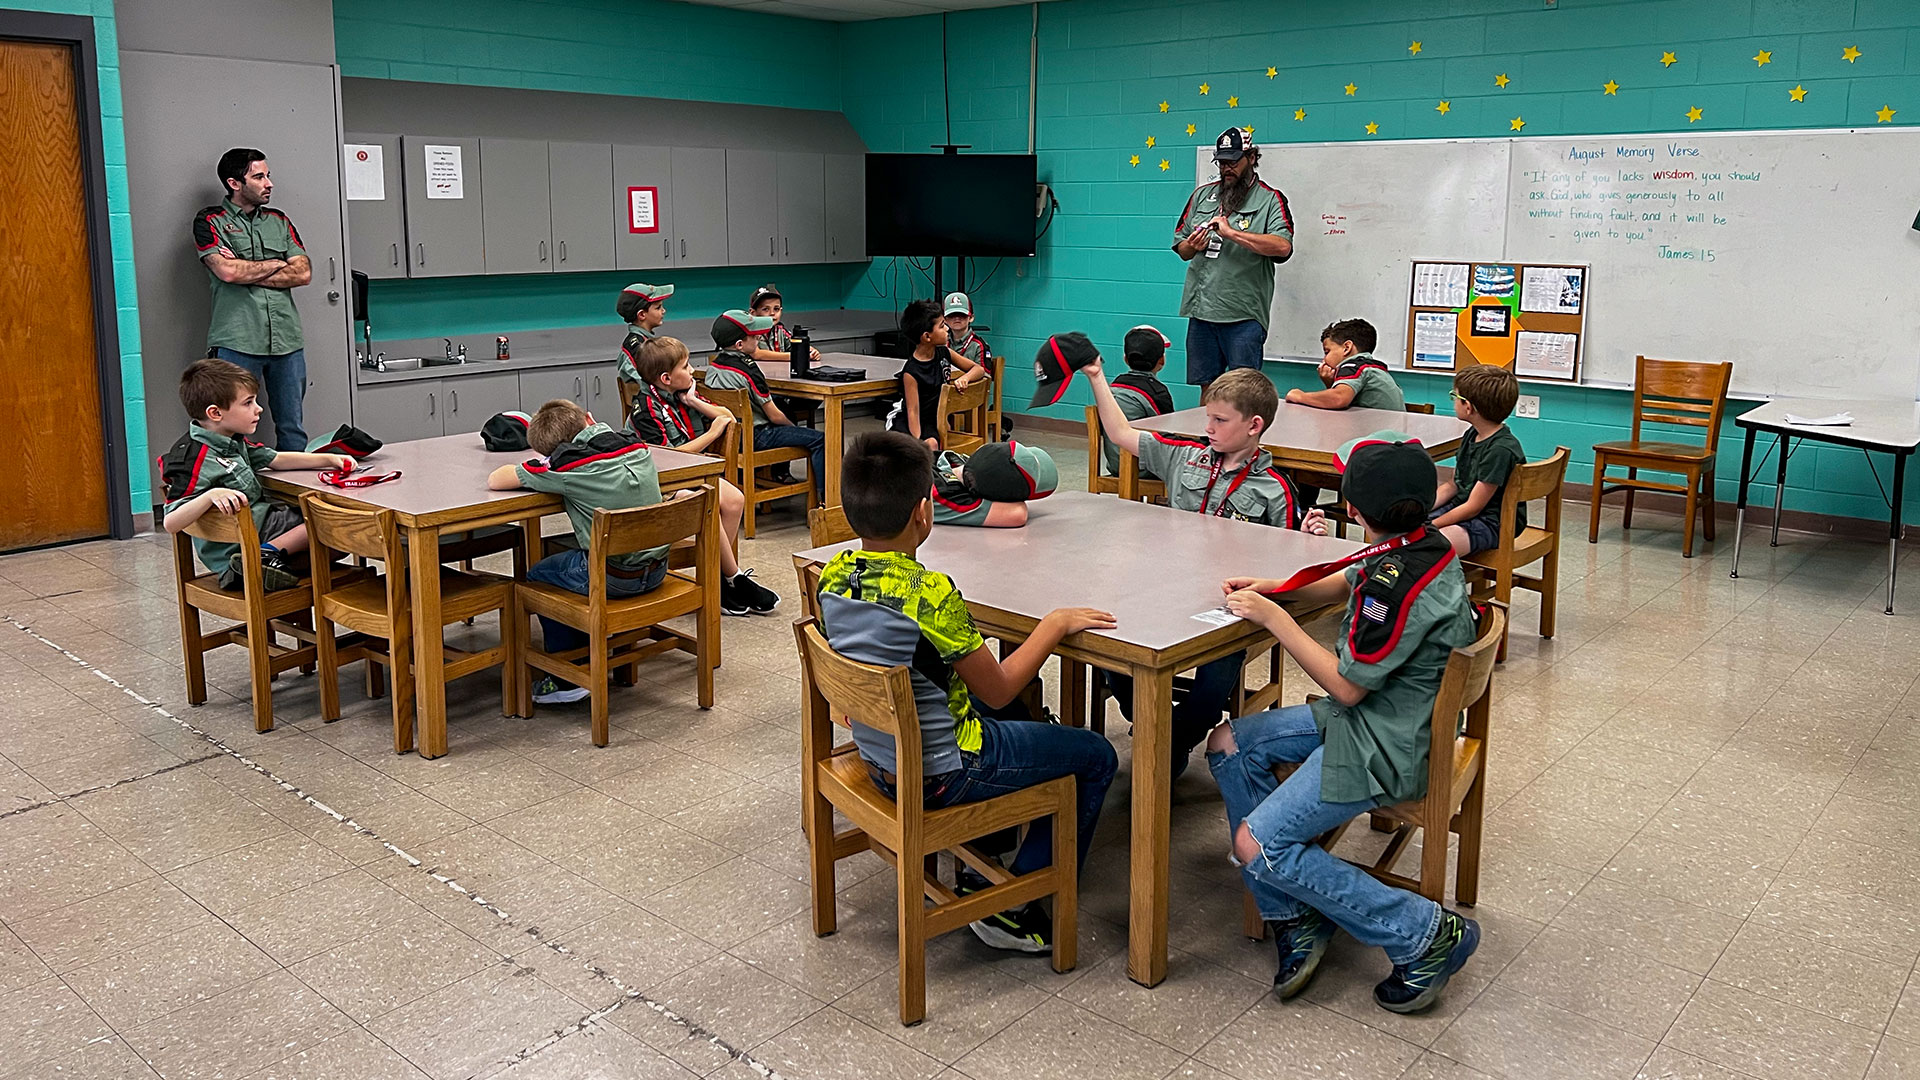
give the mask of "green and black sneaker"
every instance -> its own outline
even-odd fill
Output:
[[[1269,928],[1275,940],[1278,954],[1278,964],[1274,981],[1274,990],[1281,1000],[1288,1000],[1302,992],[1310,982],[1333,936],[1334,925],[1316,910],[1307,909],[1306,913],[1291,920],[1269,922]]]
[[[982,942],[997,949],[1027,953],[1051,952],[1052,946],[1052,919],[1037,902],[1031,902],[1021,908],[1004,911],[969,924],[971,929]],[[955,894],[963,897],[990,887],[987,879],[963,866],[956,875]]]
[[[1452,975],[1460,971],[1477,948],[1480,940],[1480,930],[1477,923],[1452,911],[1443,909],[1440,924],[1431,943],[1422,955],[1408,964],[1396,964],[1388,978],[1377,984],[1374,993],[1376,1003],[1389,1011],[1402,1014],[1421,1012],[1436,1004]]]

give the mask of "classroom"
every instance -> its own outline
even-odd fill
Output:
[[[0,784],[0,1079],[501,1080],[1894,1080],[1920,1067],[1920,563],[1905,531],[1920,415],[1920,4],[1869,0],[0,0],[0,454]]]

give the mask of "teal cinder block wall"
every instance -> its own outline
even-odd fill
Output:
[[[1024,404],[1033,389],[1028,359],[1049,332],[1083,329],[1112,354],[1128,326],[1153,321],[1176,341],[1167,366],[1178,404],[1195,404],[1193,388],[1183,386],[1185,321],[1176,315],[1184,265],[1168,251],[1173,224],[1191,188],[1193,151],[1230,125],[1251,126],[1267,153],[1264,177],[1286,189],[1286,143],[1506,136],[1519,116],[1527,136],[1875,125],[1883,105],[1896,109],[1892,124],[1920,120],[1920,5],[1907,0],[1560,0],[1551,11],[1538,0],[1291,0],[1287,3],[1064,0],[1039,6],[1038,135],[1039,175],[1054,186],[1062,208],[1031,259],[1005,261],[973,300],[994,348],[1013,357],[1005,399]],[[920,150],[946,140],[947,101],[937,60],[942,19],[926,16],[845,25],[840,106],[873,150]],[[953,140],[984,150],[1024,151],[1031,8],[1019,7],[947,15]],[[1529,384],[1525,392],[1540,395],[1542,418],[1512,423],[1532,456],[1565,444],[1572,452],[1571,480],[1589,480],[1594,442],[1627,437],[1632,395],[1612,390]],[[1880,489],[1858,452],[1810,445],[1796,451],[1787,496],[1791,509],[1884,519]],[[1729,421],[1721,444],[1719,498],[1734,498],[1742,434]],[[1403,372],[1408,398],[1447,405],[1447,379]],[[1318,382],[1308,366],[1268,364],[1281,388]],[[1089,400],[1078,382],[1050,415],[1078,419]],[[1279,287],[1311,266],[1282,266]],[[1908,501],[1908,518],[1920,517],[1919,492]],[[1380,322],[1405,317],[1394,312],[1364,313]],[[1756,487],[1754,498],[1771,501],[1771,484]]]
[[[131,505],[137,508],[151,504],[151,469],[148,464],[145,400],[127,182],[127,164],[113,0],[7,0],[0,8],[85,16],[93,18],[101,114],[100,121],[109,215],[110,239],[127,441],[126,447]]]

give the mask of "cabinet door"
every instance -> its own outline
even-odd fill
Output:
[[[732,265],[767,265],[778,261],[777,249],[779,226],[777,155],[771,151],[739,150],[725,150],[726,166],[726,213],[728,244],[728,262]]]
[[[824,156],[824,201],[826,244],[825,262],[866,261],[865,192],[865,155],[836,155]]]
[[[425,380],[357,386],[355,393],[353,412],[355,425],[387,443],[434,437],[444,434],[443,421],[445,397],[440,380]]]
[[[408,275],[402,250],[406,243],[400,140],[398,135],[365,135],[348,133],[345,140],[348,145],[373,145],[380,149],[382,183],[380,199],[355,199],[356,189],[349,184],[347,203],[351,266],[373,278],[400,278]],[[355,168],[370,166],[371,162],[356,160],[357,155],[369,152],[347,150],[345,165],[350,174]]]
[[[531,413],[537,411],[547,400],[570,399],[591,412],[590,395],[592,374],[598,368],[576,367],[557,367],[521,371],[518,375],[521,410]],[[618,412],[616,394],[616,405],[613,411]]]
[[[729,152],[721,149],[675,147],[671,152],[673,187],[676,204],[674,214],[674,248],[679,267],[720,266],[728,264],[728,205],[727,174]]]
[[[485,269],[488,274],[551,272],[552,266],[549,172],[547,143],[535,140],[481,138],[479,142],[482,167],[490,180],[483,191],[485,254]]]
[[[623,415],[617,378],[612,367],[588,368],[584,378],[588,398],[586,407],[596,420],[618,429],[627,426],[627,417]]]
[[[550,214],[555,272],[614,269],[614,219],[608,212],[612,186],[612,148],[610,144],[557,142],[548,144]]]
[[[673,150],[664,147],[614,146],[613,151],[612,213],[614,224],[616,266],[621,269],[652,269],[679,265],[679,256],[675,246],[673,176]],[[632,191],[635,187],[652,189],[655,217],[652,232],[635,232],[632,227]]]
[[[785,263],[817,263],[825,261],[826,247],[825,237],[823,156],[817,153],[782,152],[777,155],[776,171],[778,194],[777,199],[780,235],[779,261]]]
[[[486,272],[479,140],[475,139],[403,135],[408,272],[413,277],[472,275]],[[429,158],[436,174],[428,177]]]
[[[445,434],[459,434],[479,431],[490,417],[498,413],[516,410],[520,407],[519,375],[514,372],[491,373],[441,379],[443,407],[443,429]]]

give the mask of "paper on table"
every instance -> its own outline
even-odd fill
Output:
[[[1452,369],[1455,361],[1457,316],[1451,313],[1416,312],[1415,317],[1413,363],[1415,367]]]
[[[345,196],[348,201],[384,201],[383,147],[379,144],[345,144],[343,148],[344,164]]]
[[[1222,606],[1191,615],[1192,619],[1216,626],[1225,626],[1239,620],[1239,616],[1234,615],[1226,607]]]
[[[1810,418],[1798,416],[1791,413],[1786,414],[1785,419],[1787,423],[1799,426],[1848,426],[1852,424],[1854,419],[1850,411],[1844,411],[1830,415]]]

